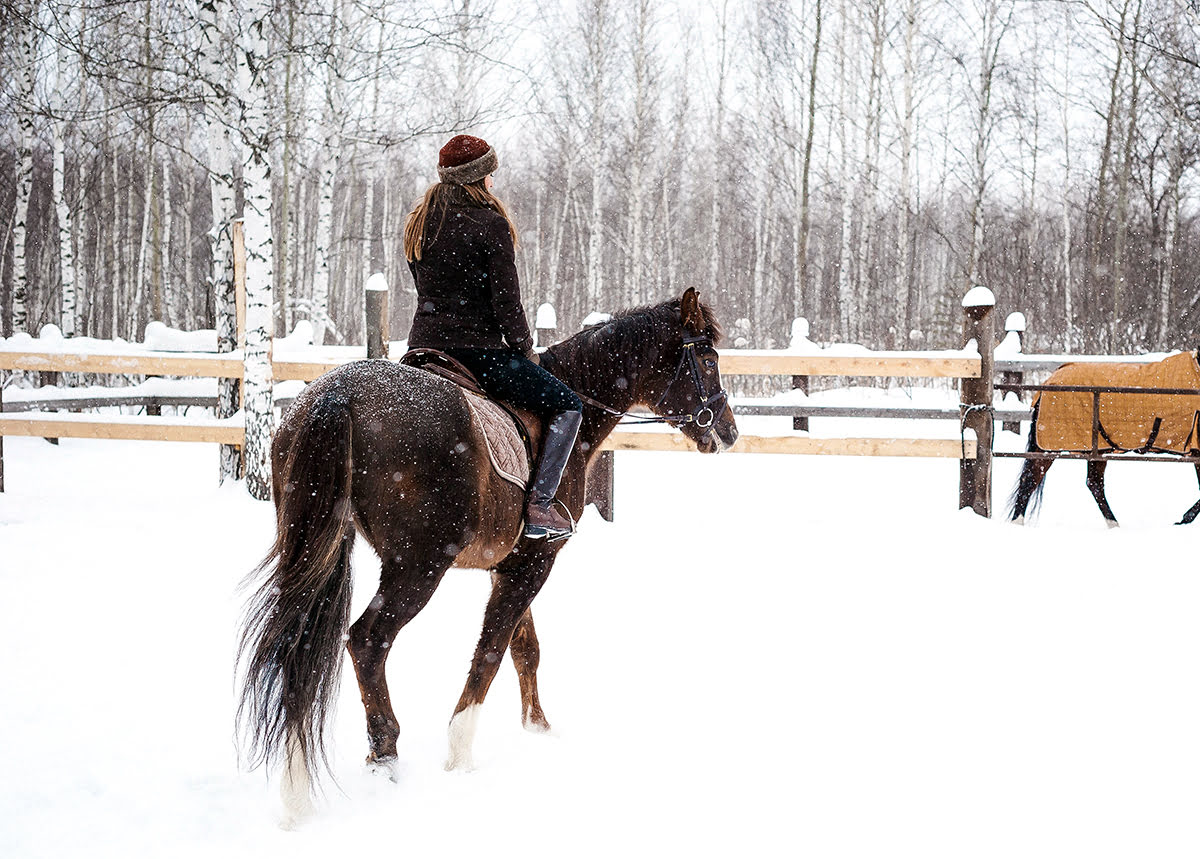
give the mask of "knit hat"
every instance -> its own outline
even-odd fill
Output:
[[[442,182],[462,185],[477,182],[495,171],[499,166],[495,150],[483,139],[467,135],[457,135],[445,144],[439,152],[438,175]]]

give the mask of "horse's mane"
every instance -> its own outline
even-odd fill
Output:
[[[571,381],[577,387],[591,387],[606,380],[631,382],[633,371],[638,368],[649,369],[664,343],[678,335],[682,327],[681,300],[677,298],[662,303],[621,310],[606,321],[589,326],[563,341],[550,347],[547,352],[563,377]],[[704,322],[704,333],[716,347],[721,341],[724,334],[710,306],[701,302],[700,307]]]

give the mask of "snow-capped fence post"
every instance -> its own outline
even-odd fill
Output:
[[[535,317],[535,346],[543,348],[553,343],[556,336],[557,322],[556,311],[552,304],[545,302],[538,307]]]
[[[1024,315],[1019,312],[1009,313],[1005,320],[1006,342],[1011,338],[1015,340],[1019,351],[1023,351],[1023,335],[1026,329],[1026,321]],[[1019,370],[1007,370],[1002,373],[1001,383],[1020,385],[1024,383],[1024,373]],[[1021,426],[1020,422],[1007,421],[1002,423],[1002,430],[1020,433]]]
[[[980,357],[980,377],[961,379],[961,419],[963,431],[973,429],[977,442],[975,459],[960,459],[960,508],[970,507],[980,516],[991,517],[991,501],[992,450],[994,430],[994,356],[995,338],[993,326],[994,295],[986,287],[971,288],[962,301],[964,316],[964,340],[968,349],[974,344]]]
[[[388,359],[390,330],[389,321],[389,292],[385,276],[377,271],[368,278],[365,288],[366,341],[368,359]]]

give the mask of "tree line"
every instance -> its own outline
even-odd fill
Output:
[[[958,301],[972,284],[992,288],[1001,313],[1019,309],[1031,317],[1027,349],[1094,352],[1196,347],[1200,316],[1197,160],[1200,156],[1200,12],[1186,0],[706,0],[700,3],[599,0],[509,5],[498,0],[294,0],[2,0],[0,75],[0,318],[5,336],[55,323],[68,335],[138,339],[151,319],[182,328],[217,327],[226,349],[232,346],[230,221],[244,217],[259,340],[311,319],[322,342],[363,342],[362,284],[380,270],[392,285],[393,337],[406,335],[414,297],[402,249],[403,217],[433,179],[437,147],[460,130],[488,138],[501,154],[496,186],[521,229],[518,259],[528,311],[547,300],[557,308],[561,332],[575,329],[589,313],[664,299],[693,284],[716,307],[739,346],[786,347],[792,318],[806,316],[817,341],[855,341],[877,348],[950,348],[960,345]]]

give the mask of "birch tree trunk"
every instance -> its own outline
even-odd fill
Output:
[[[1068,30],[1064,43],[1066,47],[1063,88],[1060,103],[1060,114],[1063,132],[1064,169],[1061,196],[1062,237],[1061,256],[1064,296],[1065,348],[1069,354],[1077,341],[1075,314],[1073,304],[1073,280],[1071,256],[1072,234],[1072,207],[1070,201],[1072,167],[1071,130],[1072,125],[1070,95],[1072,63],[1070,47],[1072,38],[1071,27],[1071,11],[1067,9],[1065,17]]]
[[[882,117],[883,44],[886,36],[884,0],[872,0],[867,21],[871,48],[871,57],[868,75],[863,154],[864,158],[859,180],[861,205],[859,217],[859,237],[856,243],[857,253],[857,286],[856,291],[860,333],[874,340],[876,332],[872,329],[879,319],[876,309],[880,304],[870,294],[874,282],[873,273],[875,243],[874,238],[878,204],[878,170]]]
[[[1005,15],[1001,7],[1001,0],[984,0],[979,45],[979,63],[977,89],[973,94],[975,100],[972,202],[967,277],[972,288],[979,283],[979,271],[984,239],[984,203],[989,179],[988,166],[991,138],[995,122],[992,106],[993,87],[1003,38],[1013,14],[1013,8],[1010,1]]]
[[[1124,120],[1125,139],[1122,149],[1122,157],[1118,179],[1115,233],[1111,262],[1112,294],[1110,343],[1114,349],[1126,347],[1126,343],[1123,334],[1126,271],[1125,248],[1129,226],[1129,189],[1132,170],[1138,117],[1141,76],[1138,51],[1142,36],[1141,31],[1142,1],[1138,0],[1135,8],[1132,37],[1126,41],[1130,74],[1130,86],[1128,104]]]
[[[243,148],[244,225],[246,242],[246,272],[245,349],[243,383],[243,410],[245,417],[245,471],[247,488],[252,497],[267,501],[271,496],[270,446],[273,427],[273,384],[271,363],[273,286],[273,262],[271,212],[270,119],[268,110],[267,65],[269,60],[266,30],[272,9],[269,0],[248,0],[243,9],[237,58],[239,84],[243,106],[241,121]]]
[[[16,175],[15,218],[13,228],[13,256],[12,333],[23,332],[27,329],[28,265],[26,254],[27,225],[33,178],[34,110],[34,89],[36,65],[37,41],[33,4],[25,1],[19,9],[25,18],[18,37],[18,59],[20,66],[18,70],[18,148],[16,160]]]
[[[1163,244],[1161,262],[1157,273],[1159,301],[1158,341],[1160,348],[1168,345],[1172,310],[1172,289],[1176,264],[1176,249],[1181,198],[1180,183],[1184,168],[1184,161],[1181,140],[1185,129],[1178,88],[1173,80],[1168,92],[1171,115],[1168,120],[1165,145],[1168,163],[1168,175],[1163,203],[1164,209]]]
[[[586,261],[587,269],[587,311],[603,310],[603,242],[605,225],[603,214],[604,162],[606,151],[605,141],[608,135],[605,122],[608,112],[607,99],[610,87],[608,77],[613,53],[612,34],[615,24],[612,18],[609,0],[591,0],[584,23],[588,56],[587,72],[589,76],[587,140],[584,149],[588,154],[588,163],[591,173],[591,189]]]
[[[719,0],[717,11],[717,61],[713,70],[716,77],[716,88],[712,130],[713,168],[710,177],[711,192],[710,227],[709,280],[712,288],[721,291],[720,268],[722,237],[721,198],[718,179],[723,173],[723,147],[726,103],[725,96],[729,50],[729,23],[730,5],[728,0]]]
[[[908,343],[910,316],[910,302],[909,289],[911,269],[909,227],[909,220],[912,204],[911,168],[913,155],[913,128],[914,120],[915,56],[919,0],[907,0],[904,16],[903,59],[903,102],[901,114],[900,147],[899,157],[900,161],[896,242],[896,278],[894,283],[895,329],[894,348],[903,349]]]
[[[211,250],[210,287],[213,295],[219,353],[228,353],[238,348],[237,315],[234,278],[232,222],[235,216],[234,167],[234,145],[230,130],[232,69],[228,62],[228,0],[201,0],[197,12],[201,41],[200,60],[205,86],[205,117],[207,132],[211,204],[213,221],[208,234]],[[217,417],[231,418],[238,410],[238,382],[233,379],[220,379],[218,383]],[[241,451],[233,445],[221,445],[220,450],[219,475],[221,482],[241,476]]]
[[[853,207],[847,200],[851,186],[851,168],[850,155],[853,144],[849,91],[852,85],[848,79],[847,56],[851,49],[850,38],[847,32],[849,18],[846,0],[842,0],[838,63],[839,92],[838,133],[840,148],[839,174],[840,180],[839,209],[839,241],[837,283],[840,331],[843,340],[848,341],[853,337],[853,282],[851,278],[851,238]]]
[[[797,255],[797,281],[794,293],[793,318],[810,312],[805,300],[808,291],[809,241],[811,218],[810,180],[812,154],[815,132],[817,76],[823,23],[822,0],[816,0],[814,14],[814,35],[809,70],[807,105],[807,116],[803,160],[800,185],[800,203],[799,234],[796,239]]]
[[[330,13],[329,46],[329,60],[324,65],[326,80],[318,192],[318,205],[312,299],[309,316],[313,325],[315,345],[323,345],[330,320],[329,313],[330,259],[334,236],[334,222],[333,211],[334,185],[341,158],[341,132],[344,120],[344,83],[342,61],[342,50],[344,39],[343,5],[341,0],[335,0]]]
[[[71,211],[66,195],[65,180],[65,136],[67,132],[65,117],[66,92],[68,64],[66,47],[60,42],[56,49],[57,80],[52,98],[53,132],[53,198],[57,216],[59,259],[59,284],[61,300],[60,320],[62,333],[66,337],[74,337],[77,332],[77,306],[75,286],[75,265]]]

